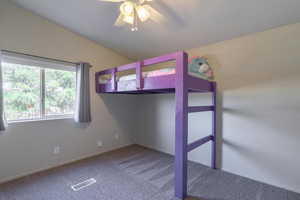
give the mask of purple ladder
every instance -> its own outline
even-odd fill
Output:
[[[213,169],[216,169],[216,83],[212,81],[212,85],[211,92],[213,93],[212,98],[212,106],[188,106],[188,99],[189,89],[194,91],[195,85],[190,81],[189,81],[187,69],[188,69],[188,58],[187,54],[183,52],[177,59],[176,72],[175,94],[176,102],[176,111],[175,150],[175,196],[183,200],[187,195],[187,173],[188,153],[194,149],[210,141],[212,141],[211,165]],[[188,136],[188,114],[195,112],[202,112],[205,111],[213,111],[212,126],[212,134],[208,136],[198,140],[192,143],[188,144],[187,140]]]

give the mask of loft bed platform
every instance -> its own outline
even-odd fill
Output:
[[[136,94],[146,94],[169,93],[175,93],[175,88],[176,74],[172,75],[166,75],[154,77],[144,77],[142,80],[143,84],[143,88],[136,88],[137,82],[136,80],[130,80],[118,81],[117,80],[115,84],[112,80],[105,84],[99,83],[97,87],[97,93],[105,93]],[[190,82],[188,87],[190,92],[212,92],[213,82],[191,76],[192,75],[187,75],[187,81]],[[196,86],[191,85],[197,85]]]
[[[96,80],[96,93],[121,94],[146,94],[169,93],[175,93],[175,99],[176,103],[175,110],[175,176],[175,196],[180,199],[187,197],[187,169],[188,153],[193,150],[206,143],[211,141],[211,165],[213,169],[216,169],[216,146],[217,142],[216,131],[216,111],[217,86],[216,82],[213,82],[190,75],[188,71],[188,57],[187,53],[181,51],[133,63],[97,72],[95,76]],[[207,136],[190,143],[188,143],[188,117],[189,113],[202,112],[206,111],[212,112],[212,128],[211,133]],[[166,75],[158,75],[150,77],[144,76],[143,69],[148,66],[165,62],[172,61],[172,59],[176,61],[175,71]],[[205,106],[188,106],[188,100],[189,92],[212,92],[212,100],[211,105]],[[126,71],[128,70],[134,70],[135,74],[133,80],[118,80],[119,77],[117,73]],[[110,75],[110,78],[104,82],[100,81],[101,77],[105,76]]]
[[[179,63],[181,57],[188,54],[182,52],[178,52],[148,59],[125,65],[101,71],[96,73],[96,93],[109,93],[116,94],[114,93],[125,94],[146,94],[169,93],[175,93],[176,83],[182,78],[184,78],[187,87],[189,92],[212,92],[213,88],[214,82],[213,82],[189,75],[187,72],[187,63]],[[173,60],[177,61],[176,62],[175,74],[162,75],[150,77],[143,77],[142,74],[143,68],[146,68],[148,66],[165,62],[171,61]],[[129,70],[135,70],[136,74],[135,80],[127,80],[117,81],[117,73],[126,71]],[[111,75],[111,79],[106,83],[100,83],[99,81],[100,77],[106,75]]]

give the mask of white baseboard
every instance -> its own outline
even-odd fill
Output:
[[[75,159],[68,160],[58,164],[59,165],[49,166],[44,168],[36,169],[27,172],[23,172],[17,175],[11,176],[1,179],[0,180],[0,184],[2,184],[11,181],[29,176],[34,174],[52,169],[69,164],[82,160],[96,156],[112,151],[123,148],[127,146],[130,146],[134,144],[130,143],[128,144],[124,144],[117,147],[106,149],[106,150],[101,152],[97,152],[92,154],[85,155]]]

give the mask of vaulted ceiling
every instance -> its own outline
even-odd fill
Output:
[[[138,32],[131,32],[128,27],[121,28],[113,26],[119,12],[119,3],[103,2],[96,0],[12,0],[20,6],[29,10],[88,38],[104,46],[112,49],[121,54],[133,59],[139,59],[173,51],[192,48],[237,37],[242,35],[261,31],[282,25],[300,22],[300,0],[152,0],[151,5],[162,13],[167,19],[167,22],[158,24],[150,21],[140,25]]]

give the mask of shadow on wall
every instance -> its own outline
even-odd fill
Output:
[[[231,157],[244,165],[244,169],[238,169],[226,159],[226,168],[231,170],[233,169],[240,174],[258,180],[296,191],[299,191],[299,177],[297,171],[298,160],[294,159],[297,155],[299,144],[299,129],[300,109],[299,102],[300,98],[299,93],[294,92],[299,90],[299,74],[293,69],[287,74],[283,69],[281,73],[276,73],[276,67],[273,71],[269,70],[258,73],[256,77],[251,69],[239,69],[236,73],[236,77],[227,81],[224,76],[222,79],[227,84],[223,84],[223,93],[224,97],[223,114],[225,128],[224,131],[225,136],[223,146],[229,158]]]
[[[277,155],[272,154],[272,152],[265,152],[261,151],[259,152],[252,148],[243,144],[238,143],[230,140],[224,139],[224,145],[226,145],[226,147],[231,149],[242,157],[247,158],[245,159],[251,158],[253,162],[261,168],[259,169],[264,169],[265,176],[266,175],[276,176],[279,174],[277,173],[285,174],[285,177],[288,177],[289,172],[280,170],[280,169],[277,165],[278,161],[279,162],[285,163],[287,161],[281,157]]]
[[[246,110],[240,109],[230,108],[224,107],[223,109],[223,113],[224,112],[228,114],[239,116],[246,118],[254,118],[256,117],[255,114],[254,114],[250,112],[244,111]]]
[[[133,135],[135,134],[131,134],[130,131],[134,130],[133,128],[136,120],[134,120],[136,111],[135,97],[134,95],[116,94],[99,94],[98,96],[102,99],[108,111],[119,126],[121,130],[124,130],[128,137],[130,137],[131,141],[133,141]]]

